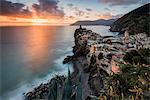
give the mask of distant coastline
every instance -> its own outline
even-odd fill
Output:
[[[92,25],[103,25],[108,26],[113,25],[111,24],[117,20],[118,19],[110,19],[106,20],[104,19],[100,19],[98,20],[94,20],[92,21],[88,20],[78,21],[70,25],[72,25],[72,26],[85,25],[89,26]]]

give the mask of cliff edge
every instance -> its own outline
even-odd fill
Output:
[[[142,33],[145,32],[149,37],[150,35],[149,29],[150,21],[150,3],[149,3],[147,4],[146,4],[126,14],[122,17],[120,18],[111,25],[110,31],[116,32],[120,32],[126,30],[124,29],[128,28],[130,34],[138,33]]]

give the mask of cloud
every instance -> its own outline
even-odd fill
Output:
[[[97,14],[94,16],[100,19],[114,19],[119,18],[123,16],[123,14],[113,15],[110,13],[107,13],[103,14]]]
[[[69,16],[69,18],[74,19],[76,17],[73,16]]]
[[[58,5],[59,1],[57,0],[38,0],[38,3],[36,3],[32,4],[30,10],[29,7],[27,5],[20,3],[15,3],[11,1],[4,0],[0,0],[1,7],[0,11],[0,15],[5,16],[19,17],[30,18],[34,17],[45,18],[61,18],[65,16],[63,15],[65,15],[62,7],[59,8]]]
[[[65,16],[64,15],[63,9],[62,9],[57,6],[59,2],[58,0],[38,0],[39,3],[37,4],[33,4],[32,6],[33,10],[30,9],[30,11],[25,5],[21,3],[14,3],[10,1],[2,0],[0,0],[1,8],[0,15],[10,16],[21,17],[32,17],[34,15],[41,17],[47,17],[52,16],[57,17],[55,16],[61,17]]]
[[[84,11],[79,10],[79,11],[76,12],[76,15],[79,16],[83,16],[85,14]]]
[[[114,19],[122,17],[124,14],[120,14],[116,15],[112,15],[113,20]]]
[[[102,15],[104,18],[108,19],[112,18],[112,14],[110,13],[106,13]]]
[[[86,15],[85,14],[85,12],[81,10],[77,7],[74,7],[73,10],[75,11],[75,15],[79,17]]]
[[[90,18],[90,16],[85,16],[85,18]]]
[[[89,8],[86,8],[86,10],[90,12],[91,11],[93,10]]]
[[[128,5],[140,3],[144,4],[149,2],[149,0],[99,0],[99,2],[104,3],[105,3],[109,4],[113,6],[122,5]]]
[[[71,8],[75,5],[72,4],[68,4],[66,5]]]
[[[104,8],[105,10],[110,11],[110,9],[108,8]]]
[[[30,17],[32,15],[28,8],[26,7],[25,9],[25,5],[21,3],[14,3],[10,1],[2,0],[0,0],[1,8],[0,15],[9,16],[15,16],[19,17],[23,16],[26,17]]]
[[[38,0],[39,4],[34,4],[32,5],[33,9],[38,13],[36,14],[40,14],[40,16],[56,16],[63,17],[64,15],[63,9],[60,9],[58,6],[59,1],[57,0]]]

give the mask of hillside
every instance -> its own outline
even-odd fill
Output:
[[[149,28],[150,22],[150,3],[146,4],[126,14],[122,17],[120,18],[111,25],[110,31],[116,32],[120,32],[124,30],[126,28],[130,29],[129,30],[130,35],[131,34],[145,32],[150,36]]]
[[[78,21],[70,25],[103,25],[110,26],[114,21],[115,23],[116,19],[108,19],[110,20],[98,19],[100,20],[89,21],[91,20]]]

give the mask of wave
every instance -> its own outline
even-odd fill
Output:
[[[61,51],[63,50],[58,50],[59,52],[63,52],[65,53],[62,54],[64,54],[64,55],[55,59],[53,62],[54,64],[53,63],[53,68],[50,68],[47,74],[45,74],[47,75],[41,78],[37,78],[30,82],[31,83],[26,83],[20,87],[10,92],[5,96],[4,95],[3,99],[8,100],[21,100],[25,99],[23,97],[23,93],[25,93],[29,91],[33,91],[31,90],[38,86],[42,83],[46,83],[52,78],[56,75],[66,75],[67,77],[68,70],[68,66],[70,69],[72,73],[73,69],[71,64],[63,64],[62,62],[67,55],[72,55],[72,48],[68,48],[64,51],[66,52],[63,51],[65,50]],[[1,100],[1,97],[0,99]]]

